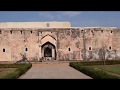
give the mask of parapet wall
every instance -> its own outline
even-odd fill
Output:
[[[5,22],[3,23],[4,22],[0,23],[0,28],[44,28],[49,27],[47,28],[52,27],[57,27],[55,28],[62,27],[70,27],[71,26],[70,22]]]

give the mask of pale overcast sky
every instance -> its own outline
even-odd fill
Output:
[[[107,27],[116,27],[120,28],[120,11],[0,11],[0,22],[38,22],[55,21],[67,21],[72,23],[70,24],[74,27],[91,27],[89,26],[95,27],[93,26],[98,27],[98,26]]]

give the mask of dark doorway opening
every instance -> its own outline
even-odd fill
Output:
[[[44,56],[47,57],[52,57],[52,48],[51,50],[48,46],[47,48],[45,48],[44,52]]]
[[[41,54],[42,52],[42,58],[46,59],[44,60],[49,60],[47,59],[52,60],[56,60],[56,50],[55,45],[51,43],[49,41],[47,42],[46,43],[42,45]]]

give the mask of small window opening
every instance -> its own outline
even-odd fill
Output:
[[[83,32],[83,30],[80,31]]]
[[[91,50],[91,47],[89,47],[89,50]]]
[[[25,48],[25,51],[28,51],[28,48]]]
[[[41,33],[42,35],[42,32]]]
[[[39,35],[39,30],[37,33],[38,37]]]
[[[101,33],[103,33],[103,30],[101,30]]]
[[[31,33],[32,35],[32,30]]]
[[[111,32],[112,34],[112,31]]]
[[[12,34],[12,31],[9,32]]]
[[[109,47],[109,50],[111,50],[111,47]]]
[[[22,35],[22,30],[21,33]]]
[[[0,35],[2,33],[0,29]]]
[[[49,23],[47,23],[47,27],[49,27]]]
[[[3,52],[5,52],[5,49],[3,49]]]
[[[70,48],[68,48],[68,51],[70,51]]]

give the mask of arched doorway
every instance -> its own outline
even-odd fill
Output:
[[[43,44],[41,48],[43,49],[41,49],[42,57],[45,61],[46,60],[56,60],[56,50],[55,45],[51,44],[53,43],[47,42],[44,44]]]

